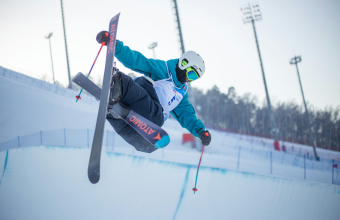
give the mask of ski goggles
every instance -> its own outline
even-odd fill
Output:
[[[189,82],[191,82],[199,78],[199,76],[193,68],[189,67],[187,68],[186,69],[186,75]]]
[[[191,67],[187,67],[189,68],[186,68],[186,75],[189,82],[191,82],[199,78],[199,76],[195,70]],[[188,65],[187,64],[186,60],[183,60],[181,64],[182,64],[182,66]]]

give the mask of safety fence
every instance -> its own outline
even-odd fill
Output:
[[[340,185],[340,161],[322,159],[317,161],[310,157],[268,150],[262,150],[239,145],[241,146],[222,146],[217,150],[212,146],[208,146],[202,160],[202,166],[223,168],[259,174],[279,176],[281,177],[320,182]],[[0,152],[12,149],[34,146],[51,146],[64,147],[91,148],[94,134],[94,129],[65,129],[49,131],[41,131],[33,134],[20,136],[6,142],[0,143]],[[197,164],[199,158],[197,154],[191,151],[173,150],[170,147],[156,151],[152,154],[139,153],[133,147],[123,143],[121,139],[114,131],[107,130],[104,132],[103,145],[103,150],[120,153],[165,160],[176,161],[182,163]]]
[[[216,130],[228,132],[241,135],[245,135],[255,137],[262,139],[272,139],[275,138],[271,135],[267,134],[255,133],[242,131],[238,130],[222,128],[217,126],[205,126],[208,128],[214,129]],[[308,146],[312,147],[311,143],[307,140],[302,141],[296,139],[283,137],[279,137],[280,141],[281,150],[283,150],[282,148],[284,145],[284,143],[288,143],[301,145]],[[339,147],[333,146],[331,146],[321,145],[319,143],[318,148],[321,149],[327,149],[335,151],[340,152],[340,151]]]
[[[226,132],[226,133],[221,142],[221,146],[229,146],[230,144],[229,142],[231,137],[234,141],[233,142],[235,146],[239,146],[242,142],[241,146],[245,145],[252,146],[262,146],[264,149],[273,150],[274,144],[273,146],[274,141],[273,139],[263,138],[234,133]],[[294,155],[302,157],[305,156],[308,158],[313,159],[314,157],[313,147],[305,145],[293,143],[289,142],[279,141],[280,148],[280,152],[287,153],[291,155]],[[325,159],[329,161],[333,160],[340,161],[340,152],[317,148],[318,155],[321,159]]]
[[[209,146],[205,148],[206,156],[209,152],[212,155],[216,155],[215,164],[223,164],[225,168],[261,174],[278,176],[304,180],[328,183],[336,184],[340,185],[339,175],[340,171],[339,161],[331,159],[327,159],[321,158],[320,161],[316,161],[313,155],[309,154],[297,154],[269,149],[259,149],[259,147],[253,147],[257,144],[252,145],[247,140],[236,142],[232,139],[227,139],[219,146]],[[200,151],[202,149],[196,149]]]
[[[79,87],[75,86],[76,90],[72,89],[68,89],[60,86],[49,83],[45,81],[34,78],[17,72],[0,66],[0,76],[6,77],[10,79],[15,80],[21,83],[50,92],[59,95],[66,97],[74,98],[75,102],[76,100],[75,96],[76,97],[79,93]],[[98,105],[98,102],[90,95],[85,91],[84,90],[81,96],[81,102],[84,102],[91,105]]]
[[[0,152],[12,149],[33,146],[55,146],[70,147],[91,148],[94,134],[94,130],[90,129],[68,129],[64,128],[64,129],[49,131],[41,131],[33,134],[20,136],[8,141],[0,143]],[[103,146],[108,150],[113,150],[115,143],[115,132],[107,130],[104,133]]]

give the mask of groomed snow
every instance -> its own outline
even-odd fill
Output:
[[[182,133],[186,132],[175,120],[169,119],[164,126],[171,138],[170,145],[151,154],[137,152],[120,138],[115,139],[114,152],[102,152],[101,178],[98,184],[92,186],[87,177],[87,166],[91,150],[84,148],[46,146],[34,146],[9,150],[0,152],[0,219],[158,219],[339,219],[340,186],[331,185],[331,164],[325,160],[318,162],[308,159],[306,163],[307,167],[307,177],[304,181],[303,158],[280,152],[271,152],[270,140],[212,130],[213,141],[206,149],[202,162],[197,185],[198,192],[193,194],[197,164],[201,152],[181,144]],[[74,97],[66,97],[57,93],[48,91],[2,76],[0,71],[0,143],[21,136],[43,131],[63,129],[94,129],[98,104],[86,101],[76,103]],[[324,156],[338,158],[339,154],[325,150]],[[270,154],[273,162],[270,170]],[[112,129],[108,123],[106,129]],[[73,143],[80,137],[74,137]]]
[[[165,219],[184,219],[257,219],[261,220],[284,219],[320,219],[335,220],[339,219],[340,213],[338,206],[340,199],[340,187],[334,185],[304,181],[283,179],[221,169],[207,168],[201,168],[197,186],[198,191],[195,195],[192,190],[195,181],[196,167],[188,165],[114,153],[102,153],[102,163],[101,178],[98,184],[94,185],[89,182],[87,176],[87,166],[90,149],[50,147],[41,146],[13,150],[9,151],[6,170],[2,178],[0,189],[0,218],[5,220],[10,219],[24,219],[28,220],[47,219],[51,220],[68,219]],[[0,164],[4,164],[5,152],[0,152]]]

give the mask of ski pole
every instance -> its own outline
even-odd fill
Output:
[[[194,195],[197,190],[196,186],[197,182],[198,174],[201,162],[204,150],[205,146],[203,144],[201,156],[199,162],[196,175],[195,187],[192,189],[194,191]]]
[[[94,64],[95,64],[98,57],[101,51],[103,46],[105,45],[105,42],[102,42],[104,43],[100,43],[102,44],[98,53],[94,61],[88,74],[87,73],[87,78],[88,78],[94,66]],[[76,96],[76,100],[77,98],[76,102],[80,99],[82,98],[80,96],[83,90],[83,89],[82,87],[78,96]]]

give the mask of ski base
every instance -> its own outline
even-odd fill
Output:
[[[103,81],[102,93],[100,95],[100,102],[97,117],[96,125],[93,140],[90,157],[88,168],[88,175],[90,182],[94,184],[98,182],[100,178],[100,165],[102,145],[104,133],[108,103],[109,92],[110,88],[110,81],[112,77],[112,74],[116,74],[113,71],[115,51],[115,47],[117,30],[120,13],[119,13],[110,20],[109,27],[109,41],[107,47],[106,60]]]

